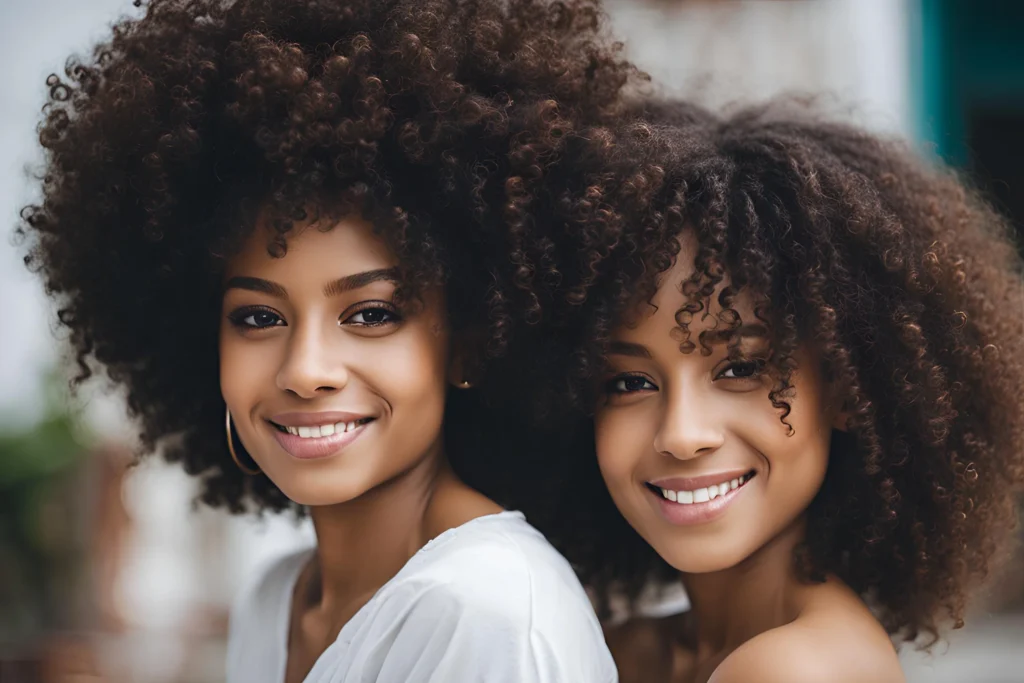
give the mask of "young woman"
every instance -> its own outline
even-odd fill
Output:
[[[89,63],[70,62],[65,80],[53,75],[41,140],[48,154],[41,204],[25,209],[22,231],[33,242],[29,259],[57,299],[85,380],[98,365],[127,390],[129,409],[141,422],[143,444],[203,479],[203,501],[232,510],[303,508],[313,517],[318,546],[273,564],[243,594],[230,624],[228,681],[250,683],[373,681],[615,681],[616,673],[588,599],[568,565],[522,517],[498,504],[522,494],[488,451],[488,440],[508,443],[477,393],[485,377],[487,352],[497,352],[532,309],[530,291],[513,285],[519,268],[504,242],[505,228],[528,223],[533,189],[580,115],[610,116],[632,69],[599,39],[598,13],[588,2],[400,0],[388,1],[166,0],[149,4],[143,19],[122,21]]]
[[[585,135],[570,172],[553,191],[553,206],[572,207],[585,196],[595,209],[590,213],[565,212],[566,220],[589,220],[590,229],[558,230],[562,299],[552,296],[547,336],[561,339],[522,365],[536,383],[553,376],[555,388],[589,412],[571,437],[560,441],[549,462],[563,458],[561,507],[540,525],[598,591],[637,590],[652,578],[678,577],[693,605],[693,660],[654,646],[645,679],[723,683],[785,681],[883,682],[903,680],[891,637],[910,641],[961,625],[968,595],[1006,546],[1024,470],[1024,413],[1018,396],[1024,377],[1024,292],[1020,261],[1004,221],[946,170],[923,164],[900,144],[817,119],[794,105],[779,103],[721,118],[687,105],[663,105],[617,136],[605,128]]]

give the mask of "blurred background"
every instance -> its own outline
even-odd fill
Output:
[[[117,17],[137,12],[128,0],[0,0],[0,232],[0,304],[4,313],[0,331],[0,682],[87,680],[144,683],[212,683],[222,680],[227,611],[240,583],[262,560],[312,540],[310,528],[289,518],[235,519],[194,506],[195,487],[185,475],[150,458],[131,468],[136,443],[118,395],[97,383],[71,401],[67,391],[68,365],[50,306],[11,238],[19,208],[37,198],[29,174],[39,155],[34,133],[49,72],[60,71],[68,54],[87,51]],[[1024,221],[1024,105],[1024,2],[1001,0],[605,0],[614,25],[633,59],[668,93],[697,98],[711,105],[730,105],[785,92],[824,94],[822,108],[880,131],[903,136],[972,176],[1020,227]],[[963,628],[929,654],[903,654],[909,681],[1003,683],[1024,681],[1024,581],[1018,556],[1015,571],[994,585]]]

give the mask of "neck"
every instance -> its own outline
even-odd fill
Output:
[[[330,614],[342,609],[354,599],[373,593],[396,574],[420,548],[443,530],[432,512],[440,493],[463,486],[450,469],[438,445],[436,452],[424,458],[410,470],[353,500],[331,506],[317,506],[311,509],[311,516],[318,542],[310,583],[311,601]]]
[[[796,522],[739,564],[720,571],[697,574],[683,574],[682,579],[692,604],[697,625],[698,657],[702,659],[733,650],[760,633],[787,624],[795,618],[796,598],[800,585],[794,571],[793,552],[804,536],[805,526],[802,519]]]

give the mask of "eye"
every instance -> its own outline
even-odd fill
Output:
[[[375,327],[392,323],[398,322],[402,319],[397,312],[390,306],[379,303],[375,303],[359,310],[342,321],[342,324],[348,324],[365,327]]]
[[[624,394],[635,393],[643,391],[655,391],[659,388],[644,377],[639,375],[621,375],[608,381],[606,385],[606,392],[613,394]]]
[[[279,315],[268,309],[260,308],[244,308],[233,312],[229,316],[230,321],[235,325],[239,327],[253,329],[263,329],[276,326],[285,326],[284,320]]]
[[[765,361],[761,360],[752,360],[733,363],[727,366],[723,371],[719,373],[716,379],[750,379],[758,377],[763,372],[765,365]]]

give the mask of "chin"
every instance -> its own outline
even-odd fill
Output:
[[[729,547],[723,538],[710,537],[696,538],[682,544],[676,539],[663,539],[656,543],[650,543],[656,552],[670,565],[679,572],[693,574],[713,573],[731,568],[741,563],[751,554],[738,547]]]
[[[740,560],[736,558],[722,557],[700,557],[690,553],[685,556],[678,552],[670,554],[660,554],[676,571],[687,574],[698,574],[711,573],[726,570],[738,564]]]
[[[291,500],[297,504],[310,507],[337,505],[351,501],[366,493],[368,487],[354,485],[355,482],[338,482],[320,474],[319,476],[296,476],[272,479],[275,485]]]

